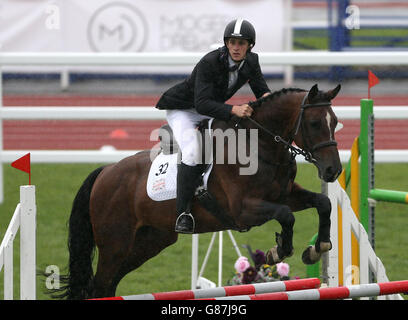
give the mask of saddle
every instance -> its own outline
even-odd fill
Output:
[[[147,193],[152,200],[157,201],[164,201],[176,198],[177,186],[177,164],[180,163],[181,157],[180,149],[174,137],[171,127],[167,124],[160,127],[158,136],[160,141],[159,145],[161,150],[153,161],[149,173],[148,180],[146,185],[147,189]],[[203,165],[203,171],[201,176],[199,185],[195,192],[195,196],[203,207],[221,221],[224,225],[228,226],[232,229],[237,229],[236,225],[231,217],[227,215],[217,202],[214,196],[212,196],[208,189],[208,180],[213,167],[213,162]],[[208,141],[213,137],[207,135],[211,132],[212,119],[208,120],[203,120],[200,124],[198,128],[202,134],[203,139],[209,139],[201,145],[209,145]],[[212,153],[210,158],[213,159]]]
[[[158,136],[160,141],[160,148],[163,153],[163,154],[168,155],[176,153],[180,152],[179,151],[179,147],[175,139],[174,138],[173,132],[171,128],[168,124],[166,124],[160,127]]]

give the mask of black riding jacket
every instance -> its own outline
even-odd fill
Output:
[[[200,114],[207,115],[214,118],[228,121],[231,116],[232,105],[224,103],[233,96],[247,81],[256,98],[258,98],[270,91],[263,77],[259,63],[258,54],[251,52],[247,53],[243,66],[239,69],[237,82],[232,88],[228,89],[229,74],[228,49],[224,46],[205,55],[197,64],[188,78],[167,90],[161,97],[156,105],[157,109],[184,109],[195,108]]]

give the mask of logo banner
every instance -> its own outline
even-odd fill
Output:
[[[0,7],[0,51],[73,52],[206,52],[223,45],[223,31],[228,22],[239,17],[245,18],[253,24],[257,33],[255,52],[283,51],[284,21],[284,9],[283,0],[122,0],[118,1],[106,0],[52,0],[21,1],[3,0]],[[155,71],[153,67],[147,67],[140,71]],[[170,69],[159,68],[158,72],[168,71],[175,73]],[[187,67],[182,72],[192,71]],[[133,69],[125,68],[130,71],[141,69]]]

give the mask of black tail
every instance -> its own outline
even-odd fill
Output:
[[[97,177],[104,167],[100,167],[92,172],[83,183],[78,192],[74,200],[69,222],[69,234],[68,238],[69,258],[69,274],[60,278],[60,282],[66,284],[56,291],[63,292],[59,295],[54,295],[54,297],[72,299],[85,299],[91,297],[93,292],[94,274],[93,275],[92,263],[95,247],[91,222],[90,223],[89,206],[90,196],[93,185]]]

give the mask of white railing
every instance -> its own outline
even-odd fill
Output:
[[[338,181],[332,183],[328,183],[328,195],[330,199],[332,208],[331,217],[331,240],[333,244],[333,248],[329,251],[328,274],[328,287],[334,287],[339,286],[339,272],[343,273],[343,286],[351,285],[353,279],[357,278],[359,284],[365,284],[369,283],[369,271],[373,272],[378,283],[383,282],[389,282],[384,265],[375,253],[370,244],[367,232],[357,218],[351,206],[350,200],[346,192],[343,190]],[[343,269],[339,271],[339,261],[338,242],[338,204],[341,208],[342,214],[342,246],[343,250],[342,255],[343,259],[342,263]],[[359,251],[359,266],[352,266],[352,253],[351,234],[353,233],[358,241]],[[400,294],[377,297],[379,299],[391,299],[404,300]]]
[[[103,65],[118,66],[144,66],[148,65],[157,66],[186,66],[195,65],[205,54],[205,52],[182,52],[174,53],[158,52],[136,53],[80,53],[50,52],[46,53],[26,52],[6,52],[0,54],[0,65],[5,66],[36,66],[40,65],[57,66],[99,66]],[[303,65],[403,65],[408,65],[408,51],[388,52],[376,51],[378,52],[340,52],[318,51],[308,51],[272,52],[258,52],[261,66]]]
[[[91,106],[77,107],[60,107],[58,106],[52,107],[22,106],[20,107],[4,107],[0,108],[0,120],[93,120],[165,120],[166,116],[165,110],[159,110],[151,106],[127,107],[114,106],[110,107],[95,107]],[[374,106],[374,114],[376,119],[408,119],[408,106]],[[339,120],[356,119],[360,119],[360,106],[336,106],[332,108]]]
[[[20,300],[36,300],[36,213],[35,186],[30,185],[28,186],[20,186],[20,202],[17,206],[11,220],[0,246],[0,272],[4,265],[4,300],[13,300],[13,242],[18,231],[20,228]]]
[[[110,163],[117,162],[140,151],[141,150],[117,150],[108,148],[104,151],[103,147],[101,150],[21,150],[3,150],[1,160],[4,163],[10,163],[30,152],[31,154],[31,163],[94,163]],[[375,155],[376,163],[404,163],[408,162],[408,150],[387,149],[385,150],[375,150]],[[339,150],[339,154],[341,162],[348,162],[351,154],[350,150]],[[306,163],[303,157],[296,158],[297,163]]]

